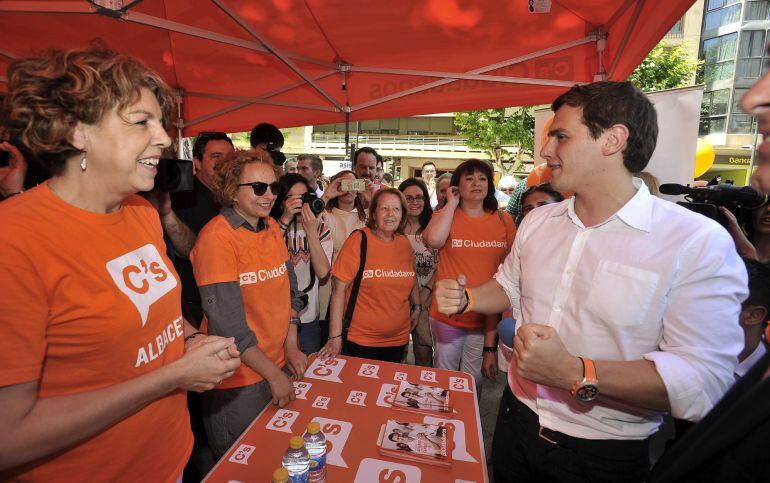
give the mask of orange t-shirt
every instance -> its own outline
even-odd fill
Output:
[[[131,195],[115,213],[99,214],[81,210],[59,199],[46,183],[0,204],[0,286],[3,295],[0,299],[0,387],[38,381],[38,397],[47,398],[85,392],[116,385],[158,369],[184,356],[181,285],[166,252],[158,212],[143,198]],[[88,481],[174,481],[182,473],[193,444],[184,391],[178,390],[157,400],[94,437],[6,476],[22,481],[59,481],[72,479]]]
[[[203,228],[190,255],[197,284],[203,286],[218,283],[239,282],[242,296],[247,323],[256,336],[258,348],[277,366],[281,367],[285,364],[284,344],[287,337],[291,312],[291,297],[289,276],[284,265],[290,258],[277,222],[270,222],[268,228],[259,232],[254,232],[244,227],[233,228],[223,215],[218,215]],[[223,389],[247,386],[263,380],[262,376],[243,363],[235,373],[218,387]],[[202,330],[206,331],[207,321],[203,320]]]
[[[491,279],[500,264],[509,253],[516,231],[514,223],[510,216],[504,212],[486,213],[480,217],[469,217],[458,207],[455,211],[449,234],[444,245],[439,252],[439,260],[435,280],[454,279],[461,274],[465,274],[468,287],[474,287],[482,284]],[[484,328],[485,316],[474,312],[449,317],[438,312],[434,303],[431,308],[430,316],[455,327],[470,329]]]
[[[362,228],[367,237],[367,250],[362,281],[359,290],[355,309],[348,334],[348,340],[364,346],[377,347],[389,347],[407,344],[410,330],[410,294],[415,284],[415,278],[413,254],[409,240],[404,235],[395,235],[393,241],[385,242],[376,237],[369,228]],[[344,243],[331,272],[334,277],[347,284],[345,303],[346,307],[360,263],[360,254],[361,234],[354,231]]]

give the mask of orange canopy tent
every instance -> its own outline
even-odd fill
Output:
[[[695,0],[373,0],[96,0],[0,1],[0,89],[5,89],[5,70],[9,62],[45,48],[81,47],[98,38],[114,49],[136,56],[163,75],[167,82],[179,90],[181,102],[180,134],[191,136],[203,130],[244,131],[263,121],[285,127],[550,102],[571,85],[601,79],[624,80]]]

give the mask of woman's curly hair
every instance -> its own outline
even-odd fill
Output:
[[[241,175],[245,166],[252,163],[261,163],[268,164],[277,175],[277,169],[273,162],[272,158],[268,152],[261,148],[253,148],[249,150],[236,150],[229,154],[226,158],[215,165],[212,190],[216,201],[222,206],[232,206],[238,189]]]
[[[176,101],[172,91],[159,75],[134,58],[108,49],[102,46],[95,45],[88,49],[52,50],[38,56],[15,61],[8,67],[8,87],[9,93],[5,102],[12,136],[27,147],[35,159],[42,164],[54,175],[62,172],[67,159],[82,152],[71,144],[72,134],[78,123],[95,124],[111,109],[116,108],[119,112],[139,99],[142,86],[149,89],[156,97],[161,109],[164,124],[168,125],[175,109]]]

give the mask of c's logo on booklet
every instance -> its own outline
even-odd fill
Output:
[[[155,246],[151,244],[146,245],[107,262],[106,267],[108,272],[118,287],[136,307],[140,314],[143,326],[145,325],[151,305],[177,286],[177,281],[164,262]]]
[[[254,446],[242,444],[238,447],[230,457],[228,461],[235,463],[244,465],[248,465],[248,460],[253,453],[256,448]]]

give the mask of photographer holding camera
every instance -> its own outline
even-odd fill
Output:
[[[319,287],[327,279],[330,269],[333,246],[329,224],[325,214],[325,204],[314,192],[306,178],[299,174],[286,174],[279,179],[280,186],[278,196],[271,213],[272,218],[278,220],[297,278],[297,285],[307,299],[306,307],[299,312],[300,322],[298,327],[300,349],[308,355],[318,351],[321,346]]]

